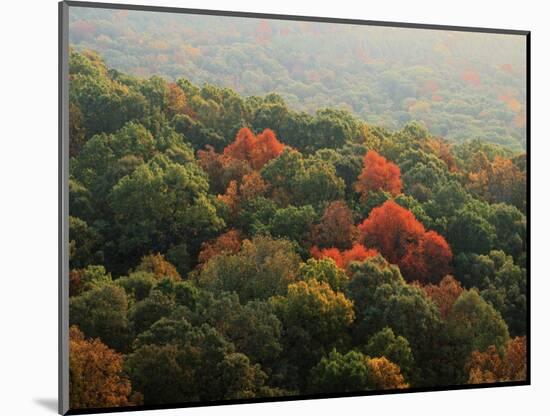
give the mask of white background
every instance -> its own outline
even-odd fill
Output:
[[[2,2],[0,13],[0,115],[0,414],[34,416],[55,414],[57,390],[57,20],[56,0],[11,0]],[[548,10],[544,1],[468,0],[433,1],[415,0],[338,0],[332,2],[280,0],[262,3],[251,0],[188,0],[134,0],[144,4],[349,18],[532,30],[532,304],[532,386],[508,388],[366,397],[150,412],[146,415],[217,415],[232,416],[313,414],[328,415],[342,414],[473,415],[550,414],[549,351],[549,276],[547,272],[548,204],[549,115],[548,110],[550,70]]]

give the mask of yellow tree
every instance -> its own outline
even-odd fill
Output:
[[[159,253],[154,254],[150,254],[142,257],[141,262],[136,269],[136,271],[140,271],[152,273],[157,280],[167,277],[174,281],[181,280],[181,276],[176,269],[176,267],[166,260],[164,256]]]
[[[395,364],[384,357],[380,357],[378,358],[372,358],[367,361],[368,371],[368,381],[369,387],[376,390],[389,389],[397,389],[408,388],[409,386],[405,381],[398,365]]]

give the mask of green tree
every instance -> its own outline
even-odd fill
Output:
[[[165,294],[159,290],[152,290],[148,296],[132,305],[129,311],[129,319],[133,333],[137,335],[143,332],[160,319],[169,317],[176,312],[176,304],[174,299],[170,296]]]
[[[139,123],[135,122],[129,122],[115,133],[109,136],[109,146],[112,150],[115,156],[120,159],[122,157],[131,155],[139,158],[142,160],[148,160],[152,158],[156,149],[154,137],[149,130]]]
[[[488,253],[492,247],[496,236],[496,232],[494,226],[489,223],[485,218],[478,213],[468,208],[463,208],[450,221],[447,235],[452,249],[455,254],[463,252]]]
[[[346,298],[343,293],[333,291],[330,286],[326,283],[313,279],[305,281],[299,281],[288,286],[288,293],[284,296],[273,297],[272,301],[277,315],[282,323],[285,336],[283,340],[284,349],[283,360],[287,361],[298,378],[288,380],[291,384],[303,388],[307,374],[311,368],[324,355],[334,347],[344,347],[347,342],[347,334],[354,318],[353,302]]]
[[[116,229],[119,235],[117,245],[119,254],[118,264],[128,264],[127,258],[138,258],[149,252],[167,252],[180,244],[185,244],[198,252],[200,243],[222,228],[224,224],[217,214],[215,206],[208,193],[208,183],[202,171],[193,163],[182,165],[171,162],[166,157],[157,157],[149,163],[142,165],[131,174],[123,178],[113,187],[109,200],[113,212]]]
[[[82,269],[73,269],[70,273],[70,296],[78,295],[84,292],[92,289],[99,288],[104,285],[112,283],[112,278],[111,274],[107,272],[104,266],[98,265],[90,265]]]
[[[390,327],[386,327],[375,334],[369,339],[364,351],[368,356],[375,357],[385,357],[394,363],[398,365],[402,372],[407,378],[412,376],[415,369],[414,366],[414,358],[409,343],[406,338],[400,336],[396,336]]]
[[[337,148],[341,147],[347,142],[360,137],[359,124],[351,114],[344,110],[330,109],[326,109],[318,110],[312,122],[312,128],[315,139],[313,147],[317,149],[324,148]]]
[[[316,206],[324,202],[328,202],[338,200],[344,198],[345,184],[343,180],[337,176],[335,167],[331,164],[314,157],[307,160],[304,172],[295,176],[295,202],[303,205],[310,204]]]
[[[478,255],[474,254],[462,255],[458,258],[456,267],[458,275],[466,286],[478,288],[482,297],[487,301],[502,315],[508,326],[512,336],[525,335],[527,320],[527,282],[526,271],[514,262],[513,258],[500,251],[492,251],[487,255]]]
[[[495,229],[496,237],[494,243],[494,248],[502,250],[517,259],[526,251],[526,238],[527,226],[526,217],[518,209],[513,206],[500,203],[492,205],[492,210],[490,220]]]
[[[227,291],[236,292],[243,303],[255,299],[266,299],[272,296],[285,293],[287,285],[296,280],[300,261],[299,257],[294,251],[293,245],[289,241],[273,239],[269,237],[258,236],[250,240],[244,240],[240,251],[236,254],[225,253],[214,257],[206,263],[197,278],[199,285],[214,292]]]
[[[327,356],[322,358],[311,370],[310,383],[310,390],[315,393],[331,393],[356,392],[368,389],[368,357],[359,352],[352,350],[345,354],[341,354],[337,350],[333,349]]]
[[[99,132],[111,132],[116,130],[129,120],[138,119],[145,115],[147,103],[145,97],[135,89],[129,87],[118,80],[111,77],[105,65],[98,55],[89,51],[79,53],[73,50],[69,56],[69,62],[71,86],[69,100],[79,107],[83,115],[83,125],[87,134],[92,135]]]
[[[162,319],[137,338],[135,351],[127,357],[126,368],[134,387],[144,394],[144,404],[156,404],[211,400],[245,398],[254,397],[264,386],[266,376],[258,365],[252,366],[245,355],[235,352],[233,345],[224,339],[220,333],[210,326],[193,327],[183,319],[176,320]]]
[[[299,152],[286,148],[279,157],[266,164],[261,172],[263,177],[267,181],[282,194],[282,202],[291,202],[296,205],[309,205],[317,206],[322,203],[342,199],[344,195],[345,187],[344,181],[337,176],[335,167],[330,163],[315,157],[304,158]]]
[[[464,367],[467,359],[473,351],[485,351],[489,346],[494,345],[498,348],[503,347],[509,339],[509,334],[507,326],[499,313],[481,297],[477,290],[471,289],[462,293],[453,306],[447,320],[447,329],[450,341],[451,359],[450,364],[455,367],[456,376],[456,382],[463,383],[467,381],[467,377]]]
[[[354,330],[354,343],[361,345],[366,345],[371,337],[386,327],[390,327],[396,335],[404,337],[409,343],[419,371],[413,377],[413,383],[430,383],[437,372],[430,364],[434,356],[433,346],[438,338],[441,327],[441,320],[438,308],[419,287],[407,284],[404,280],[396,266],[389,265],[381,256],[377,256],[360,263],[356,263],[351,266],[352,276],[347,292],[349,296],[354,302],[357,319]]]
[[[315,220],[317,216],[315,210],[309,205],[299,207],[290,206],[276,210],[270,225],[272,235],[276,237],[284,237],[290,240],[298,242],[303,242],[307,235],[312,224]]]
[[[128,301],[125,291],[120,287],[113,284],[105,284],[96,288],[89,290],[78,296],[70,298],[70,312],[69,316],[70,324],[78,326],[87,337],[92,338],[100,338],[103,343],[112,348],[123,353],[127,349],[129,332],[128,313]]]
[[[237,224],[242,230],[251,235],[265,235],[271,233],[271,223],[277,211],[277,204],[271,199],[263,197],[258,197],[245,201],[242,205]]]
[[[213,129],[205,126],[200,121],[196,120],[185,114],[178,114],[173,117],[172,123],[176,132],[183,135],[188,142],[192,145],[195,150],[203,149],[210,146],[217,151],[222,151],[224,147],[228,144],[228,140],[225,139]]]
[[[310,389],[314,392],[330,393],[339,392],[357,392],[367,390],[376,390],[406,388],[408,385],[401,374],[399,367],[385,357],[381,357],[371,358],[359,352],[352,350],[345,354],[342,354],[333,349],[327,357],[323,357],[319,363],[311,370],[311,384]]]
[[[345,145],[337,149],[320,149],[315,153],[315,157],[330,163],[335,167],[337,175],[344,180],[346,187],[346,194],[353,192],[353,185],[356,181],[363,168],[363,157],[367,152],[367,147],[363,144],[353,143],[347,142]]]
[[[333,290],[343,292],[349,282],[349,278],[344,270],[336,266],[333,260],[329,258],[315,259],[311,258],[300,266],[299,273],[300,279],[307,281],[313,279],[317,280],[319,282],[327,282]]]
[[[85,130],[83,124],[83,115],[80,109],[76,103],[70,102],[69,105],[69,156],[73,157],[77,155],[85,142],[86,138]]]
[[[245,354],[253,364],[259,363],[266,372],[276,363],[282,350],[281,344],[282,330],[281,324],[275,313],[273,306],[267,301],[253,300],[243,305],[239,302],[239,297],[234,293],[230,294],[226,292],[218,295],[203,291],[199,295],[195,303],[186,315],[188,320],[195,326],[207,324],[219,331],[225,338],[233,343],[237,350]]]
[[[128,297],[134,301],[140,301],[148,297],[151,291],[157,282],[153,274],[148,272],[135,272],[128,275],[130,276],[123,276],[116,279],[115,283],[124,289]]]
[[[282,118],[278,133],[284,143],[303,152],[311,152],[314,147],[313,143],[314,141],[312,128],[313,118],[311,115],[304,112],[289,112],[286,117]]]
[[[95,264],[103,261],[103,254],[101,250],[101,238],[98,232],[93,227],[89,227],[86,222],[76,217],[69,216],[69,253],[70,269],[85,267],[90,264]]]

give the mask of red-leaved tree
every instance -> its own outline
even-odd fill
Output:
[[[284,144],[278,141],[273,130],[266,129],[256,137],[251,130],[245,127],[240,129],[234,142],[229,145],[224,149],[223,154],[232,158],[248,162],[252,168],[258,170],[270,160],[279,156],[284,151]]]
[[[401,193],[402,185],[400,174],[400,168],[395,164],[387,160],[376,152],[371,150],[367,152],[364,158],[364,166],[355,185],[355,189],[361,194],[361,198],[365,199],[370,191],[384,190],[395,196]]]
[[[444,238],[434,231],[426,231],[422,223],[417,220],[413,213],[397,204],[393,200],[389,200],[380,206],[373,209],[368,218],[358,226],[360,234],[359,240],[366,246],[378,249],[383,256],[392,263],[397,264],[400,268],[407,280],[412,281],[417,280],[424,283],[437,283],[442,277],[450,272],[450,263],[452,259],[452,252]]]
[[[438,284],[439,285],[429,284],[421,288],[425,291],[425,292],[434,302],[439,308],[442,319],[446,319],[455,302],[464,290],[459,282],[450,275],[446,275]]]
[[[386,259],[392,263],[397,264],[406,255],[409,245],[413,242],[418,242],[425,233],[425,228],[415,217],[410,211],[402,207],[392,200],[389,200],[380,206],[373,209],[368,218],[361,223],[358,227],[360,234],[360,239],[366,247],[376,247]]]
[[[433,231],[428,231],[421,237],[419,241],[409,244],[405,256],[401,259],[399,263],[402,273],[412,280],[418,280],[425,283],[430,282],[437,283],[440,279],[451,271],[450,264],[452,257],[451,249],[445,239],[440,235]]]
[[[252,131],[249,128],[243,127],[238,132],[235,140],[224,149],[223,154],[232,158],[236,159],[250,161],[252,152],[256,142],[256,137]]]
[[[469,375],[468,383],[472,384],[502,382],[503,381],[521,381],[526,379],[527,365],[527,348],[526,337],[518,337],[508,341],[504,350],[500,350],[492,344],[485,352],[473,351],[470,357],[466,364],[466,370]]]
[[[200,268],[213,257],[223,254],[235,254],[241,249],[242,243],[240,231],[232,229],[218,236],[215,240],[203,243],[198,257],[199,263],[199,268]]]
[[[332,259],[339,268],[346,270],[350,264],[355,261],[363,261],[379,254],[377,250],[365,248],[362,244],[356,243],[348,250],[340,250],[334,247],[330,248],[320,249],[316,246],[312,247],[311,254],[315,259],[328,258]]]

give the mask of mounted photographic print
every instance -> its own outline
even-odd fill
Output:
[[[60,3],[60,414],[74,414],[520,385],[530,384],[529,341],[529,31],[472,28],[68,1]]]

